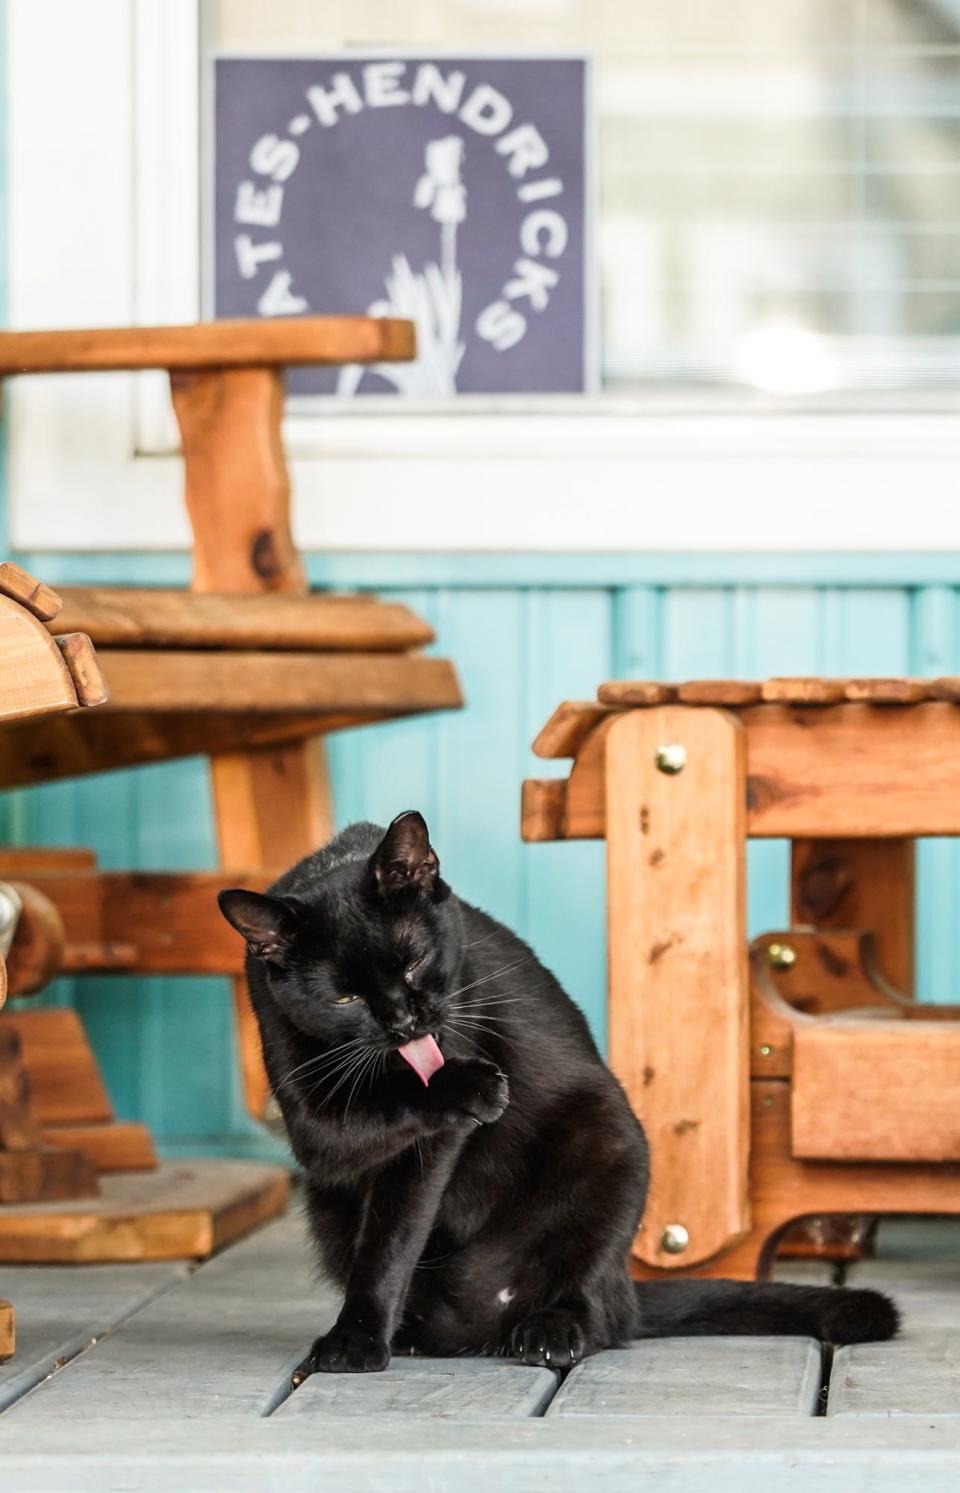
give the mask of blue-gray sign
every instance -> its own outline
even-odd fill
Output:
[[[392,393],[421,398],[466,394],[581,392],[587,385],[585,66],[583,59],[368,56],[353,55],[320,59],[223,57],[216,62],[213,312],[220,317],[360,312],[414,318],[420,354],[415,365],[295,370],[289,384],[296,393]]]

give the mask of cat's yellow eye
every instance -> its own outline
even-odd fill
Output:
[[[356,995],[346,995],[336,999],[335,1004],[340,1005],[347,1005],[355,1002],[360,998]]]

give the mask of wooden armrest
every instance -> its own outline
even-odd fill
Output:
[[[238,319],[183,326],[118,328],[0,333],[0,375],[82,371],[110,371],[154,368],[181,370],[211,367],[368,363],[411,360],[415,355],[415,324],[406,320],[357,316],[318,316],[284,320]]]

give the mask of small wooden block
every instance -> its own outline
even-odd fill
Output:
[[[104,1176],[100,1196],[88,1202],[12,1205],[0,1211],[0,1261],[7,1263],[100,1263],[204,1257],[283,1211],[289,1191],[289,1174],[284,1168],[244,1162],[201,1162],[162,1165],[153,1174]]]
[[[567,701],[559,705],[534,740],[532,750],[539,757],[546,759],[573,758],[596,726],[612,713],[607,707],[592,701],[583,702]]]
[[[43,624],[22,604],[0,593],[0,655],[3,665],[0,675],[0,721],[7,723],[77,708],[77,696],[69,670],[55,642]]]
[[[597,692],[598,700],[605,704],[619,708],[651,706],[670,702],[676,698],[676,686],[660,681],[610,681],[600,685]]]
[[[14,1311],[9,1302],[0,1299],[0,1364],[13,1356],[16,1344]]]
[[[0,593],[23,605],[39,620],[45,622],[52,621],[58,614],[62,605],[59,595],[13,562],[0,562]]]
[[[108,693],[92,642],[88,636],[81,632],[72,632],[59,635],[56,640],[70,672],[76,691],[80,706],[92,707],[105,703],[108,698]]]
[[[86,1157],[98,1173],[148,1171],[156,1168],[157,1160],[150,1132],[145,1125],[132,1122],[102,1124],[43,1127],[41,1133],[44,1144],[79,1152]]]
[[[814,677],[778,677],[769,679],[761,685],[762,701],[770,703],[801,705],[827,705],[840,702],[845,698],[846,680]]]
[[[677,697],[680,703],[698,705],[738,707],[757,703],[762,699],[762,686],[757,682],[722,680],[694,680],[680,684],[677,689]]]
[[[564,838],[564,821],[566,810],[567,783],[564,778],[552,779],[525,779],[522,786],[521,821],[521,836],[526,843],[537,843],[553,841]]]
[[[11,1206],[88,1198],[94,1198],[98,1195],[97,1172],[88,1157],[79,1152],[43,1148],[35,1150],[0,1150],[0,1204]]]
[[[844,698],[849,701],[875,704],[906,705],[918,703],[931,697],[929,681],[904,678],[865,678],[848,680],[845,687]]]

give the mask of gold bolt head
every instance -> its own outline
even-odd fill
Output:
[[[767,947],[767,959],[771,967],[778,970],[788,970],[796,964],[797,958],[796,950],[788,944],[772,943]]]
[[[687,755],[686,748],[680,743],[669,743],[660,746],[656,752],[655,763],[658,771],[667,775],[676,775],[682,772],[687,762]]]
[[[660,1242],[661,1249],[666,1253],[676,1255],[683,1253],[689,1245],[689,1233],[685,1226],[679,1223],[673,1223],[665,1226],[662,1232]]]

